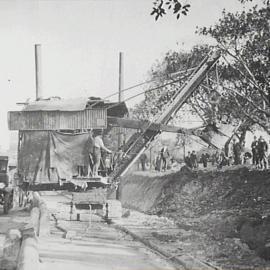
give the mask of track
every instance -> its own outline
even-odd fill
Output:
[[[140,242],[135,240],[127,234],[106,223],[98,215],[93,215],[90,224],[87,218],[87,210],[81,214],[81,219],[86,221],[70,221],[69,209],[70,195],[53,192],[49,193],[41,193],[42,198],[46,201],[49,210],[52,215],[50,227],[51,231],[50,236],[39,241],[39,245],[41,264],[41,269],[84,269],[176,269],[175,266],[159,256]]]
[[[68,193],[55,192],[50,194],[46,193],[42,193],[42,198],[46,200],[47,205],[52,215],[51,222],[51,239],[41,245],[41,258],[46,267],[40,269],[49,269],[48,266],[56,267],[62,260],[62,268],[66,264],[71,264],[78,260],[78,253],[82,245],[88,247],[83,253],[87,254],[85,263],[90,266],[98,259],[97,269],[118,269],[123,267],[126,269],[212,269],[220,269],[211,263],[202,261],[189,254],[183,254],[180,247],[177,248],[177,252],[163,247],[162,242],[156,244],[151,235],[149,239],[149,230],[156,231],[150,226],[143,227],[139,224],[139,231],[135,221],[131,224],[127,223],[122,225],[108,225],[99,215],[92,215],[91,223],[88,222],[89,210],[81,211],[81,221],[70,221],[70,207],[71,195]],[[62,258],[57,257],[54,251],[52,255],[46,251],[49,246],[58,253],[62,248],[67,246],[74,251],[74,257],[67,255]],[[178,231],[178,228],[167,226],[160,230],[169,230]],[[98,255],[94,255],[97,251],[97,244],[100,249]],[[145,217],[139,215],[146,215],[137,213],[142,220]],[[105,255],[107,261],[100,261]],[[123,256],[117,256],[118,252],[123,253]],[[134,258],[139,264],[133,264]],[[109,254],[111,261],[107,262]],[[129,253],[132,257],[127,256]],[[92,258],[89,262],[88,258]]]

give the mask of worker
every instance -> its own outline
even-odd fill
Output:
[[[191,167],[192,169],[196,169],[198,166],[197,156],[195,151],[193,150],[190,156]]]
[[[146,165],[147,157],[145,153],[142,153],[139,159],[141,164],[141,167],[142,171],[145,171],[146,166],[144,165]]]
[[[236,140],[234,137],[233,142],[233,147],[234,161],[234,165],[237,165],[241,164],[241,157],[243,146],[240,142],[236,142]]]
[[[160,171],[161,169],[161,155],[159,151],[154,161],[154,167],[156,171]]]
[[[162,170],[163,169],[165,172],[167,168],[167,159],[168,159],[170,155],[168,149],[168,148],[166,145],[162,147],[160,152],[161,156],[162,166],[160,166]]]
[[[108,153],[112,153],[111,150],[110,150],[104,146],[103,140],[102,137],[102,130],[95,130],[93,134],[94,138],[93,143],[94,146],[93,151],[93,163],[94,161],[93,170],[93,175],[94,177],[98,176],[98,170],[100,165],[101,157],[101,149],[102,149]]]
[[[252,164],[257,166],[258,164],[258,141],[256,136],[254,136],[254,139],[251,145],[252,153]]]
[[[201,158],[201,162],[203,163],[203,167],[206,168],[207,167],[208,157],[206,153],[202,153]]]
[[[260,169],[267,169],[268,167],[267,155],[268,149],[268,145],[267,143],[261,135],[258,142],[258,153],[259,165]]]
[[[184,159],[186,166],[190,168],[192,167],[191,161],[190,156],[191,158],[191,154],[189,150],[188,153],[186,157]]]

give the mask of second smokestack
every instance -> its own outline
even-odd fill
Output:
[[[118,101],[121,102],[123,101],[123,92],[122,92],[124,85],[124,62],[123,57],[124,59],[123,52],[120,52],[119,55],[119,90]]]
[[[35,44],[35,68],[36,86],[36,100],[39,100],[43,98],[42,87],[41,69],[41,45],[39,44]]]

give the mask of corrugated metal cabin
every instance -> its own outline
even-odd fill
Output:
[[[10,111],[8,114],[8,125],[10,130],[71,130],[106,129],[107,127],[107,116],[113,116],[122,117],[128,113],[128,110],[124,102],[118,103],[113,103],[95,97],[85,98],[63,99],[54,96],[53,98],[38,100],[25,105],[25,107],[20,111]]]

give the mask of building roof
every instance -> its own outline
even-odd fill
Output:
[[[51,97],[51,98],[34,101],[27,104],[23,109],[23,111],[82,111],[86,109],[95,108],[103,108],[108,109],[108,116],[116,116],[121,117],[128,113],[128,110],[126,106],[125,102],[118,103],[118,102],[113,103],[102,99],[97,97],[83,97],[67,99],[63,99],[59,97]]]
[[[50,98],[48,99],[44,99],[36,101],[34,101],[26,105],[23,109],[23,111],[80,111],[85,109],[87,105],[88,101],[88,98],[78,98],[68,99],[54,98]]]

